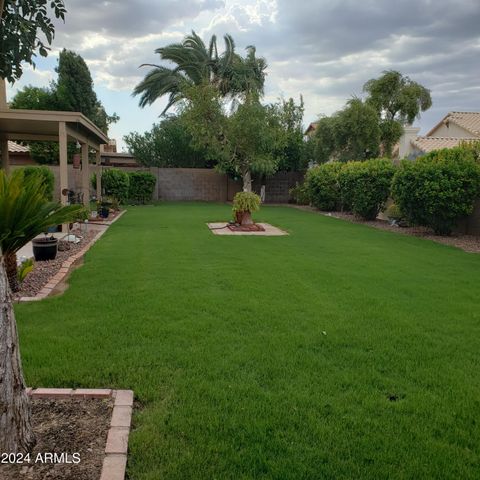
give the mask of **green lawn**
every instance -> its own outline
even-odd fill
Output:
[[[169,204],[130,209],[87,254],[84,266],[73,273],[70,287],[63,296],[16,307],[24,366],[28,385],[50,387],[109,387],[134,389],[138,403],[131,440],[128,470],[131,480],[190,479],[478,479],[480,467],[480,257],[432,242],[394,234],[286,207],[263,207],[257,218],[289,230],[289,237],[223,237],[211,235],[204,222],[228,219],[231,209],[225,204]]]

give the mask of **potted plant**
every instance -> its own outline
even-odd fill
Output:
[[[45,232],[45,236],[40,238],[34,238],[32,241],[33,251],[34,257],[36,261],[41,261],[54,260],[56,257],[58,249],[58,239],[53,236],[48,236]]]
[[[105,199],[97,202],[97,208],[98,216],[105,219],[109,217],[110,208],[112,204],[109,200]]]
[[[232,208],[235,220],[239,224],[243,226],[253,225],[252,212],[259,210],[260,205],[261,201],[259,196],[252,192],[238,192],[235,196],[233,200],[233,208]]]

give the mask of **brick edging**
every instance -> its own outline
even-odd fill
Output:
[[[96,398],[100,399],[113,398],[114,404],[105,449],[105,454],[103,462],[100,480],[124,480],[126,470],[128,446],[128,439],[130,430],[134,396],[132,390],[90,389],[46,388],[39,388],[35,389],[27,388],[27,394],[34,398]]]
[[[97,235],[86,245],[80,250],[65,260],[59,270],[42,288],[35,296],[29,297],[19,297],[18,302],[26,302],[42,300],[47,297],[68,274],[73,263],[84,255],[97,241],[107,230],[109,226],[119,219],[124,214],[126,210],[123,210],[117,215],[105,229],[99,231]]]

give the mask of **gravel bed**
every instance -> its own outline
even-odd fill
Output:
[[[18,297],[32,297],[36,295],[60,269],[64,261],[68,260],[68,258],[80,250],[86,245],[89,244],[98,233],[98,231],[90,230],[85,234],[76,229],[69,232],[83,238],[78,244],[68,243],[71,249],[62,251],[59,250],[55,259],[50,261],[43,261],[35,262],[33,270],[28,274],[22,284],[19,292],[14,296]]]
[[[387,221],[378,219],[373,221],[369,221],[363,220],[350,213],[340,212],[328,212],[320,211],[312,207],[306,206],[295,206],[293,207],[305,210],[315,212],[323,215],[341,219],[354,223],[366,225],[371,227],[389,231],[400,234],[413,236],[428,239],[443,244],[456,247],[470,253],[480,253],[480,236],[453,234],[449,236],[442,236],[433,234],[432,230],[425,227],[413,226],[415,227],[403,227],[393,226]]]

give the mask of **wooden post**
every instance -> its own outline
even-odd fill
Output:
[[[101,188],[101,177],[102,173],[101,158],[101,154],[100,150],[96,150],[96,163],[97,167],[96,174],[96,193],[97,201],[101,200],[102,195]]]
[[[6,138],[2,138],[0,139],[1,159],[1,166],[5,171],[8,175],[10,168],[9,156],[8,145],[8,139]]]
[[[5,79],[1,78],[0,78],[0,110],[7,110],[8,106],[6,98],[6,84]]]
[[[60,193],[60,201],[62,205],[66,205],[68,202],[68,196],[61,193],[65,190],[68,190],[68,174],[67,151],[67,141],[66,126],[65,122],[59,122],[59,159]]]
[[[81,146],[81,155],[82,177],[82,190],[83,202],[84,206],[88,208],[90,203],[89,174],[89,160],[88,155],[89,153],[88,144],[84,143]]]

